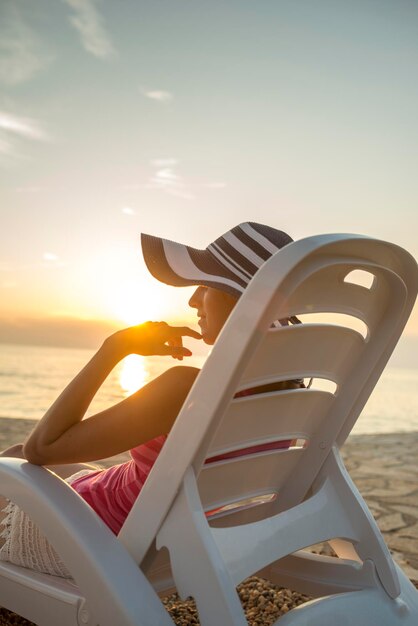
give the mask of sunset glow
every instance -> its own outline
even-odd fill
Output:
[[[418,198],[416,164],[418,89],[413,77],[418,67],[418,2],[387,2],[378,7],[370,0],[359,3],[316,1],[314,12],[309,0],[259,3],[234,0],[230,3],[140,3],[94,2],[9,1],[1,3],[0,38],[3,45],[0,73],[0,342],[23,342],[95,348],[109,330],[150,320],[183,321],[188,317],[187,290],[167,287],[151,277],[141,255],[140,232],[202,248],[241,221],[257,221],[286,231],[295,239],[328,232],[360,233],[401,245],[417,258]],[[406,327],[405,336],[418,338],[418,307]]]
[[[119,376],[119,383],[126,396],[128,396],[132,394],[142,387],[147,382],[148,374],[144,357],[132,354],[125,358],[121,365]]]
[[[108,304],[109,316],[116,320],[119,320],[127,325],[133,325],[151,320],[158,320],[164,316],[167,308],[160,287],[157,283],[153,284],[145,283],[139,286],[133,283],[129,287],[126,283],[122,285],[115,282],[104,297]]]

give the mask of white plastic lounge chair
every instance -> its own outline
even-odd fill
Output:
[[[318,598],[278,619],[279,626],[334,626],[340,624],[363,626],[410,626],[418,624],[418,592],[393,560],[373,518],[344,467],[339,452],[376,383],[403,330],[414,303],[418,285],[418,271],[413,257],[395,245],[355,235],[322,235],[295,242],[274,255],[255,276],[231,316],[188,397],[160,455],[117,540],[89,508],[65,483],[43,468],[12,459],[0,459],[0,492],[14,500],[33,517],[65,561],[77,584],[0,562],[0,603],[44,626],[86,624],[106,626],[163,625],[172,623],[156,596],[177,587],[181,597],[195,597],[202,626],[245,626],[246,622],[235,587],[255,572],[275,582]],[[271,382],[298,378],[315,379],[312,387],[234,398],[235,392]],[[336,313],[362,320],[364,335],[343,324],[309,323],[309,313]],[[204,464],[206,458],[285,440],[297,442],[288,449],[271,449]],[[328,539],[339,558],[314,555],[302,549]],[[274,329],[273,321],[293,315],[303,316],[305,324]],[[354,270],[360,270],[373,279],[370,287],[354,283]],[[314,382],[320,379],[334,383],[334,389],[319,389]]]

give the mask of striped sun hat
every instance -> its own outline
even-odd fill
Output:
[[[141,235],[142,250],[146,264],[151,274],[160,281],[174,286],[202,285],[219,289],[238,297],[242,294],[251,279],[264,262],[280,249],[294,240],[284,232],[268,226],[252,222],[246,222],[236,226],[218,238],[205,249],[197,249],[189,246],[146,234]]]

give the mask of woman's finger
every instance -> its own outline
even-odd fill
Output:
[[[183,347],[182,338],[183,337],[177,336],[170,339],[165,343],[172,348],[181,348]],[[179,360],[183,360],[183,355],[173,354],[173,358]]]
[[[175,358],[179,358],[181,361],[183,356],[191,356],[192,352],[188,349],[182,346],[176,346],[162,345],[158,351],[158,355],[164,356],[165,355],[173,356]]]
[[[168,333],[172,336],[177,336],[175,335],[182,336],[189,336],[197,339],[201,339],[202,335],[198,332],[190,328],[185,326],[177,327],[172,326],[168,326],[166,329]]]

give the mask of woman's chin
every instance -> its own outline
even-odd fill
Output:
[[[213,345],[215,341],[216,337],[214,338],[208,333],[202,330],[201,329],[202,338],[204,343],[208,345]]]

